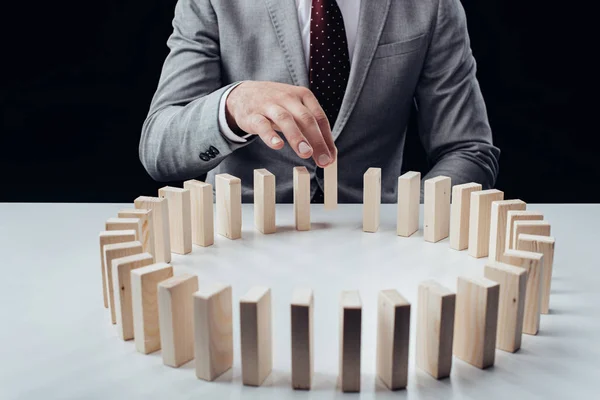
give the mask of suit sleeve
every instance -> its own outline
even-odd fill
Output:
[[[437,17],[432,31],[431,40],[423,69],[417,88],[415,98],[418,114],[419,135],[432,168],[423,180],[440,175],[446,175],[452,178],[452,184],[475,182],[481,183],[484,188],[493,188],[498,173],[500,150],[493,143],[485,105],[476,75],[476,63],[471,51],[464,10],[459,0],[439,0]]]
[[[234,143],[225,139],[219,130],[219,105],[221,97],[234,83],[222,87],[218,28],[217,19],[209,0],[179,0],[176,6],[173,22],[173,32],[167,42],[170,51],[164,63],[158,86],[151,103],[148,115],[143,125],[139,148],[140,160],[151,177],[158,181],[181,180],[193,178],[206,173],[215,167],[227,156],[237,149],[253,142]]]

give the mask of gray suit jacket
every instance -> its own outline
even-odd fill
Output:
[[[362,202],[363,173],[370,167],[382,167],[382,202],[396,202],[397,178],[401,173],[407,123],[413,101],[417,107],[420,138],[433,167],[424,179],[441,174],[451,176],[453,184],[475,181],[487,188],[493,187],[497,175],[499,151],[493,144],[485,106],[476,76],[476,64],[471,51],[464,11],[459,0],[362,0],[357,39],[347,90],[333,132],[338,152],[339,202]],[[178,0],[173,23],[174,30],[167,43],[170,49],[142,132],[139,150],[142,163],[150,175],[157,181],[190,179],[208,172],[208,181],[214,183],[214,174],[229,173],[242,179],[242,201],[252,202],[253,169],[265,168],[277,175],[277,202],[292,202],[292,168],[303,164],[311,172],[311,187],[323,186],[322,174],[312,160],[301,160],[287,145],[280,151],[271,150],[256,137],[243,144],[231,143],[221,135],[218,125],[218,107],[221,96],[231,84],[243,80],[267,80],[308,87],[308,77],[294,0]]]

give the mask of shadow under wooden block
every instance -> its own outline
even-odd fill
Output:
[[[292,357],[291,368],[291,384],[294,389],[310,390],[312,384],[313,368],[313,313],[314,299],[312,290],[307,288],[299,288],[294,291],[291,304],[291,353]]]
[[[170,227],[169,219],[168,200],[164,198],[144,196],[140,196],[134,200],[135,209],[148,209],[152,210],[152,221],[154,237],[155,262],[171,262],[171,256]]]
[[[158,309],[158,284],[163,281],[173,277],[173,267],[166,263],[157,263],[151,265],[135,269],[131,271],[131,281],[132,307],[134,323],[134,338],[137,351],[144,354],[148,354],[160,349],[160,329]]]
[[[195,180],[189,180],[184,182],[184,188],[190,190],[191,206],[192,232],[192,242],[198,246],[207,247],[214,244],[213,188],[211,184]]]
[[[123,231],[104,231],[99,234],[100,259],[102,282],[103,303],[105,308],[109,308],[108,299],[108,293],[106,279],[106,268],[104,254],[104,246],[110,244],[122,243],[127,242],[131,242],[136,240],[136,230],[125,230]]]
[[[381,191],[381,168],[369,168],[363,176],[363,232],[375,232],[379,229],[380,219]]]
[[[272,319],[271,292],[269,288],[257,286],[250,289],[240,300],[240,326],[242,369],[242,381],[244,385],[253,386],[260,386],[272,371],[272,364],[273,360],[272,351]]]
[[[450,218],[450,231],[449,236],[450,248],[461,251],[467,249],[469,242],[469,224],[471,201],[471,193],[482,190],[482,185],[477,183],[464,183],[466,184],[455,185],[452,189],[452,198]]]
[[[454,327],[456,295],[451,291],[432,279],[419,284],[418,297],[417,346],[416,362],[418,367],[437,379],[448,377],[451,371],[452,362]]]
[[[112,261],[115,259],[142,253],[143,249],[140,241],[134,241],[133,242],[129,242],[104,245],[104,251],[106,280],[107,286],[107,295],[111,317],[112,324],[116,324],[115,299],[114,291]]]
[[[533,235],[521,233],[517,239],[517,250],[529,251],[543,254],[543,259],[544,259],[541,295],[541,314],[549,314],[549,304],[551,288],[551,283],[553,271],[553,266],[555,243],[555,238],[548,236]]]
[[[501,261],[506,247],[506,235],[509,211],[524,211],[526,208],[526,203],[521,200],[516,199],[514,200],[504,200],[492,202],[490,230],[489,252],[488,259],[495,261]]]
[[[167,186],[159,189],[159,197],[168,199],[169,225],[169,231],[171,247],[171,251],[178,254],[189,254],[192,250],[192,234],[191,211],[191,201],[190,190]]]
[[[451,178],[444,176],[439,176],[434,178],[429,179],[424,182],[424,240],[430,242],[434,243],[449,237],[450,214]]]
[[[491,189],[471,193],[471,204],[469,224],[469,237],[468,254],[473,257],[479,258],[488,256],[489,251],[491,215],[492,202],[496,201],[503,200],[504,196],[503,192],[496,189]]]
[[[397,236],[408,237],[415,233],[419,227],[420,186],[421,180],[421,176],[420,172],[410,171],[402,175],[398,179],[398,193],[397,216]]]
[[[216,202],[217,222],[217,234],[233,240],[241,238],[242,234],[241,187],[241,180],[229,174],[216,174],[215,179]]]
[[[301,231],[306,231],[311,229],[310,214],[310,203],[311,199],[310,190],[310,175],[306,167],[294,167],[293,172],[293,203],[294,217],[296,230]]]
[[[263,234],[270,234],[276,232],[276,179],[275,175],[265,169],[256,169],[254,172],[254,220],[256,229]]]
[[[502,249],[499,261],[503,262],[507,262],[504,256],[504,251],[508,249],[514,249],[513,242],[513,237],[514,223],[517,221],[543,220],[543,214],[537,211],[531,211],[511,210],[507,212],[507,219],[506,238],[505,243],[507,248]]]
[[[152,216],[152,209],[132,209],[125,209],[118,211],[118,218],[140,218],[142,226],[141,229],[141,237],[137,239],[142,243],[143,248],[144,252],[150,253],[155,257],[154,242],[154,236]]]
[[[410,303],[395,290],[384,290],[379,292],[378,301],[377,355],[377,375],[390,390],[404,389],[407,385],[410,323]]]
[[[340,340],[339,363],[339,376],[338,381],[342,392],[359,392],[361,385],[361,352],[362,318],[362,303],[358,291],[345,291],[341,293],[340,308]]]

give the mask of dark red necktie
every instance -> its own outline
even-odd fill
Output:
[[[331,127],[333,127],[339,113],[348,81],[350,66],[349,54],[343,18],[340,9],[337,4],[337,0],[312,0],[310,42],[310,53],[309,70],[310,88],[316,97],[327,116]]]

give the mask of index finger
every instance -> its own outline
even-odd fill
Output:
[[[334,141],[332,134],[330,125],[327,117],[324,111],[315,96],[310,92],[302,97],[302,101],[304,105],[308,108],[313,115],[318,125],[324,140],[332,157],[333,157],[332,162],[337,158],[337,150],[335,146]]]

